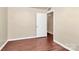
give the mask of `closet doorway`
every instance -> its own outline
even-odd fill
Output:
[[[49,12],[48,14],[47,12],[47,36],[50,37],[50,38],[53,42],[53,12]]]

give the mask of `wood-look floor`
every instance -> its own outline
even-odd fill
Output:
[[[40,38],[26,39],[22,40],[12,41],[8,42],[4,48],[3,47],[2,51],[68,51],[68,50],[62,47],[54,42],[53,41],[53,36],[49,34],[48,35],[47,37]]]

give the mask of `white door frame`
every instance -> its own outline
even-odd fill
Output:
[[[51,12],[54,12],[54,10],[51,8],[51,10],[47,12],[46,14],[51,13]],[[54,21],[54,13],[53,13],[53,21]],[[55,34],[53,33],[53,34]],[[54,27],[54,26],[53,26]],[[53,31],[54,32],[54,31]]]

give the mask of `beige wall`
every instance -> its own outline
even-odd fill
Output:
[[[12,7],[14,8],[9,7],[8,10],[8,39],[14,39],[18,38],[31,37],[36,36],[36,13],[39,12],[43,12],[41,10],[33,9],[33,8],[19,7]]]
[[[53,34],[53,12],[51,12],[47,14],[47,32]]]
[[[7,39],[7,8],[3,7],[0,7],[0,47],[4,44]]]
[[[79,50],[79,8],[68,8],[64,7],[66,8],[53,8],[54,12],[54,40],[55,40],[61,43],[70,48],[74,50]]]

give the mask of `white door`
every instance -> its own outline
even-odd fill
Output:
[[[37,29],[37,37],[40,37],[47,36],[47,14],[43,13],[37,13],[37,18],[36,19],[37,27],[36,25]]]

